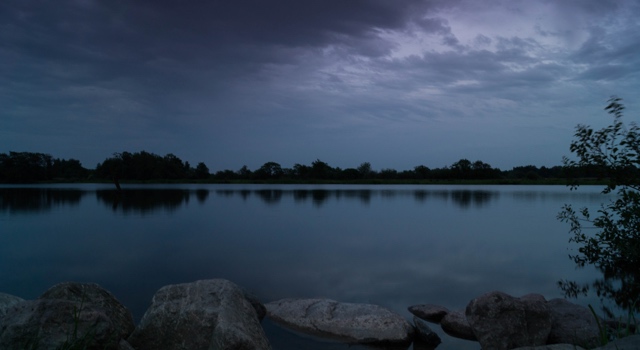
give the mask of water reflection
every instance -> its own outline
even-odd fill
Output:
[[[96,195],[97,199],[110,207],[115,211],[121,211],[125,213],[148,213],[159,209],[163,209],[171,212],[188,203],[191,192],[189,190],[167,189],[128,189],[123,191],[107,190],[97,190]],[[198,192],[197,197],[201,203],[205,201],[208,196],[208,190],[206,193]]]
[[[256,193],[264,202],[271,205],[272,204],[277,204],[282,199],[282,195],[283,191],[281,190],[269,190],[266,189],[262,190],[257,190]]]
[[[239,195],[245,200],[252,195],[256,195],[261,200],[268,205],[275,205],[281,202],[285,198],[291,197],[295,203],[303,203],[310,200],[315,206],[319,207],[323,206],[326,202],[333,199],[338,200],[345,199],[350,200],[355,199],[364,205],[368,205],[373,197],[378,196],[385,200],[389,200],[406,196],[413,196],[416,201],[423,202],[431,199],[444,200],[451,200],[451,202],[462,208],[467,208],[471,206],[479,207],[484,205],[498,197],[499,192],[495,191],[479,190],[409,190],[387,189],[381,190],[359,189],[332,190],[320,189],[301,189],[285,190],[281,189],[235,190],[222,189],[216,190],[216,194],[226,197],[230,197],[235,195]]]
[[[67,189],[22,188],[0,188],[0,211],[6,211],[11,213],[32,212],[43,212],[48,211],[55,207],[63,205],[78,205],[81,199],[87,192],[81,190]]]
[[[479,208],[499,199],[501,191],[490,189],[420,189],[404,189],[400,188],[388,189],[367,189],[347,188],[343,189],[303,188],[287,188],[227,189],[223,188],[211,189],[159,188],[128,188],[119,192],[110,188],[91,190],[44,188],[33,188],[0,188],[0,210],[16,212],[25,211],[46,211],[57,205],[76,205],[86,195],[95,192],[98,201],[116,210],[127,213],[132,212],[147,213],[157,210],[174,211],[184,204],[187,204],[192,196],[202,205],[211,199],[211,194],[226,198],[238,196],[245,201],[249,200],[252,196],[269,206],[280,205],[284,200],[291,199],[298,204],[309,202],[318,208],[323,207],[329,201],[354,200],[365,206],[369,205],[374,197],[384,200],[395,200],[408,197],[419,203],[424,203],[432,200],[445,202],[449,202],[462,209]],[[510,196],[523,201],[542,201],[547,200],[556,201],[567,194],[531,190],[511,192]]]
[[[336,190],[318,189],[257,189],[253,190],[245,189],[217,189],[214,194],[227,198],[239,195],[244,201],[254,195],[267,205],[278,205],[283,199],[292,198],[295,203],[303,203],[309,201],[316,207],[320,207],[330,200],[357,200],[364,205],[368,205],[374,197],[379,197],[385,200],[390,200],[405,196],[411,196],[418,202],[424,202],[433,199],[444,201],[450,201],[461,208],[480,207],[497,198],[500,192],[483,190],[400,190],[340,189]],[[126,213],[131,212],[147,213],[156,210],[162,209],[170,212],[189,202],[191,195],[195,195],[197,201],[201,204],[205,203],[210,197],[210,191],[205,189],[192,190],[184,189],[125,189],[121,191],[116,191],[112,189],[99,189],[95,191],[97,199],[114,210],[118,210]],[[56,205],[65,204],[78,204],[81,198],[89,192],[80,190],[51,189],[43,188],[1,188],[0,193],[0,210],[19,211],[40,211],[47,210]]]
[[[196,190],[196,196],[199,203],[203,204],[207,199],[209,195],[209,191],[208,190],[200,189],[198,190]]]
[[[98,282],[119,297],[138,319],[143,315],[153,294],[164,285],[210,278],[227,278],[255,293],[265,302],[286,298],[325,297],[346,302],[363,302],[382,305],[411,318],[406,306],[421,303],[433,303],[455,309],[464,308],[469,300],[492,289],[518,296],[536,291],[550,298],[561,295],[554,282],[575,272],[574,267],[566,258],[566,226],[554,219],[558,208],[567,201],[588,205],[592,194],[569,192],[565,187],[507,186],[478,186],[202,185],[162,185],[126,187],[119,194],[112,186],[78,185],[76,190],[66,192],[49,188],[32,189],[26,197],[20,192],[0,190],[0,221],[0,291],[28,298],[35,298],[54,283],[70,280]],[[458,346],[454,339],[444,339],[440,349],[477,349],[477,344]],[[276,334],[273,347],[286,350],[311,347],[282,344],[284,337]],[[45,213],[55,203],[74,205],[73,210],[55,210]],[[588,272],[575,278],[579,282],[590,282],[595,275]],[[30,209],[27,215],[15,215],[8,210]],[[318,349],[332,348],[323,343]]]

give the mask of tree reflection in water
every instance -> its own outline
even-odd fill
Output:
[[[70,189],[30,188],[16,187],[18,188],[0,188],[0,211],[6,211],[14,213],[27,212],[41,212],[50,210],[56,206],[67,205],[78,205],[83,197],[87,192],[82,190]]]
[[[126,189],[121,191],[105,190],[96,190],[96,196],[98,200],[112,207],[114,211],[119,210],[125,213],[135,212],[142,213],[149,213],[159,209],[164,209],[168,211],[174,211],[184,204],[188,203],[191,192],[189,190],[167,189]],[[199,198],[204,197],[201,193]]]
[[[423,202],[430,199],[445,200],[449,200],[456,205],[462,208],[467,208],[473,206],[479,207],[497,198],[499,192],[484,190],[394,190],[346,189],[331,190],[323,189],[294,189],[290,190],[276,189],[270,189],[248,190],[245,189],[241,190],[216,190],[216,194],[226,197],[235,195],[239,195],[246,200],[250,195],[255,195],[268,205],[275,205],[281,202],[284,198],[291,197],[297,203],[303,203],[310,200],[316,207],[320,207],[327,201],[333,199],[339,200],[344,198],[349,200],[354,199],[359,200],[363,205],[368,205],[374,196],[378,196],[385,199],[391,199],[402,196],[413,196],[416,201]]]

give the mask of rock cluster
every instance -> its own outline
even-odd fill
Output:
[[[156,350],[193,349],[271,349],[260,323],[259,312],[264,312],[263,308],[253,306],[254,299],[249,300],[238,286],[226,280],[203,280],[185,284],[164,286],[154,295],[152,304],[143,317],[139,325],[135,327],[131,313],[110,293],[96,284],[86,283],[63,283],[52,287],[35,300],[24,300],[4,294],[0,296],[0,349],[7,350],[38,349],[50,350],[65,348],[135,350],[152,349]]]
[[[316,336],[352,343],[399,348],[407,348],[412,341],[415,349],[434,349],[442,340],[430,328],[426,321],[439,324],[446,333],[459,338],[478,341],[483,349],[555,350],[593,348],[598,342],[598,324],[589,310],[562,299],[545,300],[541,295],[531,294],[518,298],[499,292],[491,292],[473,299],[463,311],[453,311],[441,306],[427,304],[410,306],[409,311],[415,315],[412,325],[397,313],[377,305],[344,303],[328,299],[284,299],[264,304],[228,280],[212,279],[162,287],[153,296],[151,305],[138,325],[134,324],[131,313],[111,293],[94,283],[62,283],[52,287],[35,300],[26,300],[0,292],[0,349],[65,349],[70,348],[127,350],[212,349],[272,349],[259,321],[266,316],[286,328]],[[621,349],[640,350],[640,335],[622,338],[597,350]]]
[[[477,340],[484,349],[506,350],[511,349],[565,349],[580,349],[580,347],[593,348],[598,345],[600,331],[596,320],[588,308],[574,304],[564,299],[553,299],[548,301],[540,294],[530,294],[517,298],[498,291],[494,291],[480,296],[470,301],[464,312],[451,311],[444,307],[430,304],[409,306],[409,311],[418,317],[433,323],[439,323],[444,331],[451,336],[469,340]],[[632,349],[640,349],[640,345]]]

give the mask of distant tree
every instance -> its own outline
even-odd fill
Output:
[[[113,181],[117,188],[120,189],[119,184],[121,179],[126,178],[126,174],[125,161],[122,154],[118,153],[114,153],[113,157],[107,158],[101,163],[97,164],[95,171],[96,177]]]
[[[214,174],[213,178],[220,181],[229,181],[241,178],[239,174],[236,172],[227,169],[227,170],[218,171]]]
[[[370,163],[368,162],[362,162],[357,168],[357,169],[360,174],[362,178],[371,178],[373,174],[372,168]]]
[[[334,169],[328,165],[328,164],[317,159],[317,160],[312,163],[311,170],[311,177],[315,179],[327,179],[331,178],[334,172]]]
[[[10,152],[8,155],[3,153],[0,157],[0,179],[2,182],[15,183],[28,183],[51,180],[52,176],[52,169],[53,163],[52,156],[48,154],[28,152]]]
[[[465,159],[461,159],[450,166],[451,173],[451,177],[458,179],[466,179],[471,178],[472,164],[469,160]]]
[[[255,176],[259,179],[277,179],[283,176],[283,171],[280,164],[273,162],[267,162],[262,165],[259,169],[254,172],[254,176]]]
[[[85,179],[89,174],[89,170],[85,169],[81,164],[79,160],[73,159],[63,160],[65,159],[55,159],[53,161],[51,173],[52,179],[59,179],[72,180]]]
[[[134,180],[178,180],[191,178],[194,172],[195,172],[187,162],[186,163],[176,156],[170,153],[162,157],[158,155],[144,151],[133,153],[128,152],[116,153],[111,157],[106,159],[104,162],[97,165],[95,173],[98,178],[109,179],[117,182],[121,179]]]
[[[419,165],[414,167],[413,171],[415,175],[415,178],[420,179],[425,179],[429,177],[430,173],[430,169],[427,167],[423,165]]]
[[[522,179],[536,179],[540,177],[539,170],[536,166],[532,165],[525,166],[521,166],[513,167],[509,173],[509,177],[513,178]]]
[[[484,179],[501,178],[501,172],[499,169],[495,169],[490,165],[479,160],[477,160],[471,165],[472,171],[472,178],[477,179]]]
[[[249,179],[252,175],[252,171],[245,165],[244,165],[238,170],[237,175],[242,179]]]
[[[163,163],[164,167],[163,176],[164,179],[183,179],[187,177],[187,176],[184,170],[185,169],[184,164],[181,159],[170,153],[163,158]]]
[[[296,163],[293,167],[293,173],[296,178],[301,179],[308,179],[311,175],[311,168],[308,166]]]
[[[195,178],[198,179],[205,179],[209,178],[210,174],[209,169],[204,162],[199,162],[196,167],[194,173]]]
[[[566,281],[558,282],[567,295],[575,295],[581,292],[587,293],[590,286],[594,288],[599,296],[614,300],[620,307],[640,311],[640,175],[638,168],[640,161],[640,128],[632,122],[629,127],[623,125],[622,118],[624,108],[620,98],[612,97],[605,109],[613,118],[613,124],[597,131],[585,125],[577,125],[575,136],[569,150],[577,156],[577,161],[565,157],[563,162],[568,169],[577,168],[592,167],[607,183],[602,193],[617,192],[616,198],[602,205],[594,218],[588,208],[574,210],[571,205],[565,205],[557,218],[570,224],[571,241],[579,245],[578,253],[570,256],[578,266],[593,265],[603,273],[603,278],[592,284],[580,286],[574,282]],[[577,187],[578,182],[572,184]]]
[[[388,180],[396,179],[398,177],[398,173],[397,170],[389,168],[383,168],[385,169],[381,169],[378,173],[378,177],[381,179]]]
[[[362,178],[362,176],[361,172],[354,168],[348,168],[343,170],[342,170],[340,174],[339,175],[340,179],[349,180],[354,180]]]

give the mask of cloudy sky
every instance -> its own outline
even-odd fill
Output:
[[[522,1],[430,0],[232,0],[190,1],[164,0],[3,0],[0,4],[0,153],[23,151],[49,153],[57,158],[74,158],[90,169],[115,152],[144,150],[161,155],[172,153],[193,165],[204,161],[211,170],[254,168],[273,160],[286,168],[320,159],[332,166],[346,168],[370,161],[373,168],[411,169],[415,166],[444,167],[462,158],[483,161],[504,170],[520,165],[557,166],[567,154],[575,126],[580,123],[601,127],[610,121],[603,109],[610,95],[622,96],[627,107],[626,120],[633,120],[640,108],[640,2],[605,0]]]

